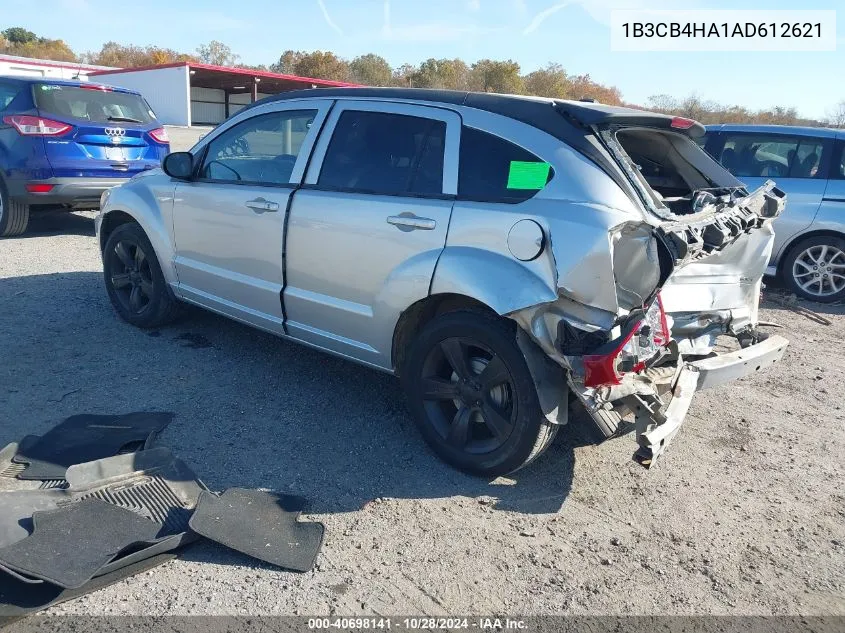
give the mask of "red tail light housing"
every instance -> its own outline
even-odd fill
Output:
[[[619,385],[625,373],[642,371],[650,361],[657,357],[671,340],[671,333],[659,293],[641,319],[628,327],[621,337],[607,344],[601,353],[583,356],[584,373],[584,383],[586,387],[597,387],[603,385]]]
[[[3,122],[14,127],[22,136],[61,136],[73,129],[72,125],[36,116],[22,115],[10,115],[3,117]]]
[[[157,142],[163,144],[170,144],[169,136],[165,128],[158,128],[149,132],[150,136]]]
[[[95,90],[105,92],[113,92],[114,90],[112,87],[104,85],[96,84],[82,84],[78,88],[89,90]]]

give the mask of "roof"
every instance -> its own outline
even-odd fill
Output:
[[[774,125],[748,124],[716,124],[704,126],[708,132],[718,131],[739,132],[751,132],[769,134],[788,134],[802,136],[809,136],[829,138],[845,137],[845,130],[841,130],[825,127]]]
[[[21,75],[7,75],[0,73],[0,78],[23,82],[30,84],[38,83],[74,87],[79,87],[87,89],[96,90],[101,87],[105,87],[110,91],[134,94],[141,94],[136,91],[117,86],[113,86],[85,80],[65,79],[52,77]]]
[[[310,90],[293,91],[271,96],[259,102],[309,97],[342,97],[421,101],[459,105],[485,110],[525,122],[556,135],[560,133],[561,123],[564,119],[583,127],[595,125],[624,125],[669,128],[676,117],[648,111],[591,102],[572,101],[530,96],[445,90],[410,88],[385,88],[357,87],[353,88],[325,88],[318,91]],[[704,127],[694,121],[690,129],[676,129],[675,131],[693,136],[704,135]]]
[[[215,75],[219,76],[226,75],[233,77],[256,78],[282,84],[295,84],[295,87],[301,87],[303,83],[323,87],[353,87],[359,84],[320,79],[242,68],[220,66],[191,62],[176,62],[167,64],[130,68],[98,70],[88,76],[95,76],[147,71],[167,68],[186,67],[191,71],[195,71],[193,83],[209,77]]]
[[[74,70],[87,70],[92,71],[111,70],[113,67],[85,64],[74,62],[63,62],[51,60],[45,60],[4,54],[0,54],[0,62],[5,62],[24,63],[35,66],[63,68]]]

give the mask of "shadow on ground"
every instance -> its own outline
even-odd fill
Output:
[[[823,316],[828,315],[845,315],[845,301],[838,301],[831,303],[824,303],[802,299],[798,297],[784,286],[778,279],[765,278],[766,289],[763,291],[761,307],[776,310],[787,310],[804,316],[811,320],[817,320],[824,325],[824,317],[822,320],[814,319],[813,314]]]
[[[107,301],[99,272],[79,272],[9,278],[0,287],[0,298],[5,308],[0,325],[0,346],[12,360],[8,380],[0,389],[0,445],[45,430],[61,419],[77,413],[115,414],[145,410],[175,411],[176,418],[159,440],[186,461],[214,491],[234,487],[271,489],[308,497],[310,513],[353,512],[375,498],[437,499],[456,496],[487,497],[496,509],[533,513],[554,513],[562,507],[572,485],[575,448],[591,441],[590,430],[575,423],[565,427],[547,453],[523,471],[492,482],[464,475],[443,464],[425,445],[407,412],[399,383],[395,378],[243,326],[203,310],[189,308],[178,323],[160,330],[141,331],[118,320]]]
[[[27,232],[14,239],[23,239],[56,235],[95,236],[94,222],[92,218],[62,210],[47,210],[43,211],[31,211]]]

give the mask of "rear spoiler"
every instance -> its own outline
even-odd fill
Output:
[[[557,111],[569,120],[583,127],[611,126],[630,127],[645,127],[665,129],[681,133],[693,138],[699,138],[705,135],[706,129],[702,124],[691,119],[666,115],[652,112],[633,109],[595,104],[582,104],[574,102],[556,101],[554,106]]]

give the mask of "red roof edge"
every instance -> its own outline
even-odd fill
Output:
[[[190,69],[207,70],[215,72],[221,72],[262,78],[293,81],[327,87],[361,87],[362,84],[305,77],[241,68],[229,67],[190,62],[175,62],[175,63],[120,69],[96,71],[88,74],[91,76],[115,74],[186,66]]]

